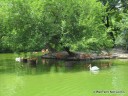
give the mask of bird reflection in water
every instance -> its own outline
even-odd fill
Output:
[[[112,63],[110,62],[100,62],[102,63],[98,63],[97,66],[95,66],[92,64],[87,64],[89,69],[91,73],[96,74],[98,74],[100,71],[101,70],[107,69],[111,67]]]

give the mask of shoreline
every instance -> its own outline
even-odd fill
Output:
[[[101,51],[101,54],[97,54],[99,55],[95,54],[97,53],[89,54],[82,52],[75,52],[75,55],[73,56],[69,56],[67,52],[65,51],[53,53],[49,53],[42,56],[40,57],[44,59],[49,59],[64,60],[68,60],[66,61],[70,60],[68,61],[72,60],[77,61],[82,60],[86,60],[84,61],[88,60],[92,60],[107,59],[128,59],[128,53],[124,52],[124,50],[118,49],[114,49],[112,50],[111,50],[109,54],[105,51]]]

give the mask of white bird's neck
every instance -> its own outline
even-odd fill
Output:
[[[89,65],[90,71],[92,67],[90,66],[92,65]]]

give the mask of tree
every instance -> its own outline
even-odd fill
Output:
[[[11,2],[7,2],[7,4],[11,3],[11,6],[4,6],[7,7],[7,12],[4,13],[6,13],[5,16],[4,20],[5,20],[4,26],[6,26],[6,28],[4,29],[6,32],[6,34],[3,39],[4,39],[5,43],[10,45],[8,46],[14,51],[27,51],[38,50],[35,48],[40,47],[39,44],[40,43],[38,39],[42,38],[41,37],[40,33],[35,29],[37,29],[36,22],[37,24],[36,20],[36,16],[35,18],[33,14],[32,15],[31,9],[29,3],[31,3],[25,0],[14,0]]]
[[[23,0],[13,0],[9,1],[7,0],[6,4],[10,4],[9,6],[5,6],[5,9],[3,18],[4,24],[3,22],[5,32],[3,33],[6,33],[3,39],[6,42],[2,42],[5,44],[9,46],[12,50],[17,51],[31,51],[40,49],[44,47],[48,47],[51,51],[58,51],[63,49],[64,48],[71,56],[70,52],[71,53],[70,49],[75,51],[80,50],[78,51],[87,50],[99,50],[107,48],[112,46],[112,42],[113,41],[108,38],[107,37],[106,28],[102,21],[103,20],[103,16],[106,14],[104,5],[103,7],[101,3],[102,2],[98,2],[95,0],[83,0],[75,1],[77,0],[48,0],[50,1],[40,0],[36,1],[30,0],[29,1]]]
[[[101,1],[104,6],[106,6],[106,15],[104,17],[103,21],[105,25],[108,30],[108,36],[110,36],[113,41],[113,42],[115,45],[116,47],[117,45],[117,41],[118,41],[120,41],[116,39],[119,39],[120,35],[122,37],[121,35],[125,33],[124,32],[123,30],[122,32],[123,26],[119,26],[119,22],[120,23],[124,25],[125,24],[121,23],[124,18],[124,16],[122,16],[122,12],[123,14],[126,13],[127,13],[128,7],[128,1],[126,0],[98,0]],[[119,42],[118,43],[119,46]]]
[[[128,13],[121,13],[120,15],[122,16],[122,20],[115,25],[119,27],[120,27],[121,32],[120,33],[117,38],[116,43],[116,45],[125,47],[125,48],[128,52]]]
[[[7,43],[5,43],[7,39],[6,36],[7,30],[6,32],[6,27],[5,23],[7,23],[7,14],[6,16],[7,12],[7,7],[9,6],[6,1],[2,0],[0,2],[0,52],[6,51],[10,51],[9,44]]]
[[[91,1],[91,4],[89,0],[84,1],[82,0],[77,1],[73,0],[65,1],[59,0],[55,0],[57,1],[50,1],[45,3],[44,8],[45,17],[45,21],[44,21],[48,28],[47,27],[46,34],[50,37],[48,41],[49,46],[55,49],[61,48],[62,50],[62,47],[66,48],[66,49],[70,55],[69,47],[73,50],[89,50],[87,49],[99,50],[106,46],[111,45],[111,40],[107,40],[105,31],[106,31],[105,27],[102,22],[102,18],[104,14],[104,8],[101,3],[94,0]],[[94,47],[95,45],[95,49]]]

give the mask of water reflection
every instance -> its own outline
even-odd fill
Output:
[[[15,68],[15,65],[13,60],[11,59],[3,59],[5,60],[0,60],[0,74],[3,73],[13,73]]]
[[[118,67],[120,66],[113,66],[112,71],[111,69],[112,77],[112,82],[111,82],[113,86],[114,89],[118,90],[121,89],[119,90],[124,91],[124,87],[125,83],[124,85],[125,82],[128,83],[126,79],[127,79],[126,73],[127,75],[126,69],[127,71],[128,66],[124,66],[126,67],[122,66]],[[120,96],[125,96],[123,94]],[[117,72],[117,70],[118,70],[118,71]],[[123,80],[125,81],[122,81]]]
[[[53,72],[74,72],[85,71],[89,71],[89,67],[88,67],[90,63],[93,66],[97,66],[101,69],[99,70],[103,70],[111,68],[112,64],[110,61],[66,61],[62,60],[48,59],[43,59],[39,58],[38,63],[34,63],[28,62],[30,63],[16,62],[12,61],[14,60],[0,61],[4,64],[1,64],[0,68],[0,72],[4,73],[8,73],[12,72],[13,73],[18,73],[16,74],[21,75],[32,74],[30,75],[39,74],[43,74]],[[94,72],[95,74],[100,72]]]
[[[101,69],[110,68],[112,64],[109,60],[109,62],[105,62],[104,64],[104,62],[100,64],[100,67]]]
[[[101,71],[98,70],[96,71],[91,71],[89,72],[93,74],[97,74]]]
[[[111,67],[112,63],[109,61],[65,61],[61,60],[49,59],[41,59],[35,67],[37,69],[37,74],[41,74],[51,72],[74,72],[85,71],[89,71],[89,67],[88,67],[91,62],[92,66],[96,66],[95,65],[99,67],[101,71],[102,70],[107,69]],[[100,72],[92,72],[96,74]],[[31,68],[35,66],[32,66],[31,64],[30,68],[33,69]]]

